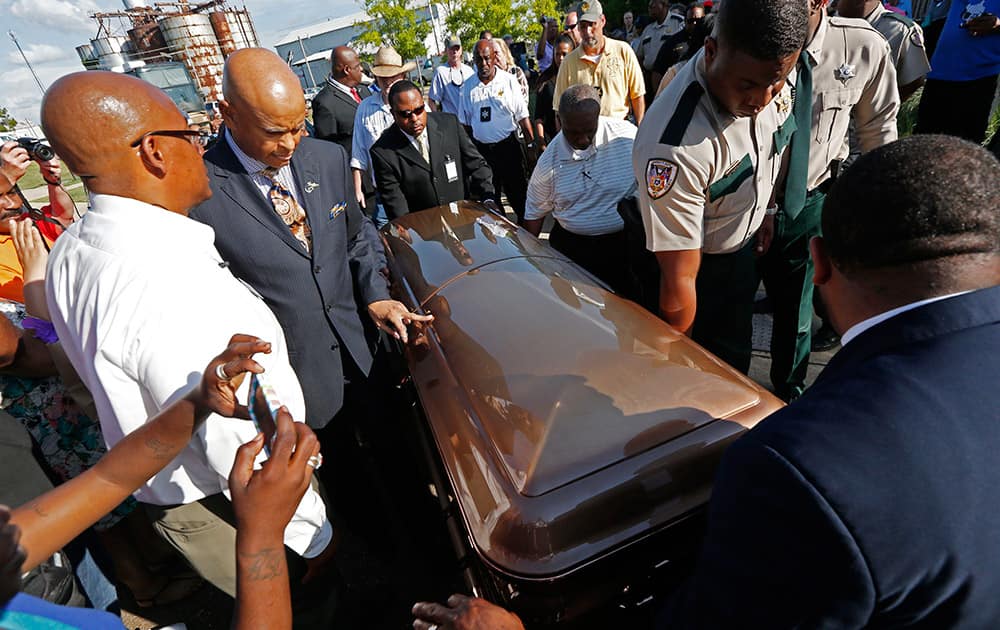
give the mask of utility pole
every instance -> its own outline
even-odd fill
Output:
[[[36,73],[28,60],[17,39],[14,32],[12,30],[8,30],[8,34],[17,48],[40,90],[44,97],[45,89]]]
[[[305,64],[307,70],[311,81],[312,87],[314,88],[316,87],[316,83],[303,43],[302,37],[298,35],[298,40]]]

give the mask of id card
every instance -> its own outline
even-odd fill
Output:
[[[449,155],[445,162],[445,169],[447,178],[449,183],[455,182],[458,178],[458,174],[456,162]]]

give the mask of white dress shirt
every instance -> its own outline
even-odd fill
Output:
[[[849,328],[841,337],[841,346],[845,346],[851,341],[867,330],[895,316],[931,303],[963,295],[972,291],[961,292],[940,296],[919,301],[895,308],[875,316],[862,321]]]
[[[256,293],[233,276],[214,246],[214,229],[191,219],[133,199],[107,195],[93,195],[91,210],[58,238],[48,261],[46,291],[52,320],[67,356],[92,394],[109,448],[196,385],[209,361],[225,348],[234,333],[252,334],[271,343],[271,353],[255,357],[294,418],[305,417],[303,393],[288,360],[284,334],[275,316]],[[227,490],[227,480],[239,446],[255,437],[256,430],[251,422],[209,415],[183,452],[134,494],[139,501],[160,505],[187,504]],[[285,531],[285,544],[304,557],[314,557],[328,545],[332,532],[321,496],[309,488]],[[245,379],[237,395],[245,401],[250,379]]]
[[[575,234],[594,236],[614,233],[624,229],[624,223],[616,208],[619,201],[634,194],[637,186],[631,163],[632,148],[637,128],[627,121],[601,116],[593,144],[587,150],[579,151],[572,148],[560,131],[539,158],[528,185],[525,212],[525,220],[539,219],[551,212],[562,227]]]

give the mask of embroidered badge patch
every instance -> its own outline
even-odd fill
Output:
[[[305,191],[307,194],[312,192],[320,186],[315,182],[311,181],[308,181],[305,187]]]
[[[331,220],[335,218],[345,211],[347,205],[345,201],[334,206],[330,209],[329,216]]]
[[[646,169],[647,191],[652,199],[658,199],[667,193],[675,182],[678,169],[677,165],[671,161],[659,159],[653,159],[648,161]]]

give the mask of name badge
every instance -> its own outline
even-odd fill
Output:
[[[491,106],[484,106],[480,108],[480,122],[491,122]]]
[[[445,162],[445,169],[449,184],[450,183],[456,181],[458,179],[458,175],[457,166],[454,160],[448,155]]]

